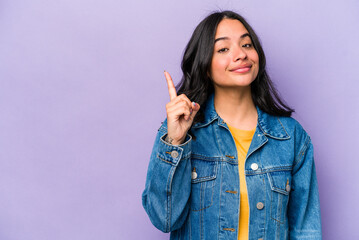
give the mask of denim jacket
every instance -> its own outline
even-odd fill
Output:
[[[238,235],[238,230],[240,195],[237,151],[234,140],[226,124],[215,111],[214,104],[214,95],[212,94],[205,105],[204,114],[204,121],[194,124],[191,129],[192,136],[187,134],[185,142],[179,146],[171,145],[164,141],[167,133],[167,121],[165,120],[158,131],[153,148],[148,169],[145,189],[142,195],[142,204],[154,226],[164,232],[171,232],[171,239],[206,239],[213,240],[217,239],[236,240]],[[249,205],[249,240],[321,239],[321,224],[318,189],[313,154],[313,146],[309,136],[298,122],[290,117],[280,117],[269,115],[257,107],[258,123],[245,160],[245,176],[247,188]]]

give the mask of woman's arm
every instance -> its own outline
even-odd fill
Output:
[[[158,131],[153,148],[148,169],[145,189],[142,195],[142,204],[154,226],[164,232],[169,232],[180,228],[183,224],[187,216],[189,208],[188,202],[191,190],[191,164],[190,160],[191,152],[191,143],[192,137],[188,133],[184,143],[177,146],[169,144],[165,140],[167,133],[167,119]]]
[[[321,226],[321,218],[320,211],[318,187],[313,154],[313,146],[310,138],[307,134],[300,151],[295,160],[293,168],[292,189],[290,196],[288,209],[289,229],[289,239],[322,239]]]

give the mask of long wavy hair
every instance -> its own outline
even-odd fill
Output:
[[[183,77],[176,87],[178,94],[184,93],[190,100],[199,103],[201,107],[194,120],[193,124],[202,121],[204,117],[204,112],[205,104],[208,98],[214,91],[213,81],[209,75],[214,48],[216,30],[218,25],[224,18],[229,19],[234,19],[240,21],[248,31],[254,47],[258,54],[259,58],[259,71],[257,77],[251,84],[251,91],[254,104],[266,113],[277,116],[290,116],[294,110],[285,104],[279,95],[274,85],[266,71],[266,58],[258,37],[252,28],[242,16],[232,11],[222,11],[220,12],[214,12],[201,21],[194,31],[185,49],[181,66],[183,73]]]

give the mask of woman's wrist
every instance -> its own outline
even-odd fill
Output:
[[[165,139],[166,142],[172,145],[179,145],[183,143],[183,140],[177,141],[172,138],[167,134],[166,138]]]

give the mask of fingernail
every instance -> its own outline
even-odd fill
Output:
[[[195,101],[194,103],[193,101],[192,103],[195,108],[196,104]]]

